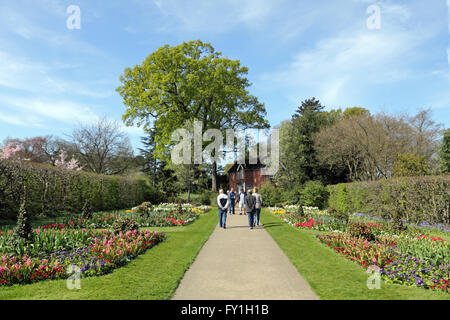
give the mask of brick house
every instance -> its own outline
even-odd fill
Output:
[[[264,175],[262,171],[265,166],[259,162],[256,164],[249,164],[247,161],[246,164],[239,164],[236,162],[227,170],[229,186],[229,189],[233,188],[237,192],[242,189],[246,191],[255,187],[260,188],[263,182],[270,180],[270,176]]]

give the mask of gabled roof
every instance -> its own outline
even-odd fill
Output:
[[[238,161],[234,161],[231,165],[226,172],[227,174],[231,172],[236,172],[240,170],[243,168],[246,170],[258,170],[263,168],[266,167],[263,163],[261,163],[259,159],[256,162],[256,164],[251,164],[249,159],[246,159],[245,163],[243,164],[239,164]]]

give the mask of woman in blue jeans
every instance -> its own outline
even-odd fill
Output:
[[[255,225],[259,226],[260,224],[260,214],[263,202],[262,196],[258,193],[258,188],[255,187],[253,191],[253,196],[254,196],[256,201],[255,208],[256,213],[255,216],[254,225],[257,226]]]

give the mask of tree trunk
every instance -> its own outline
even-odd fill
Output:
[[[191,182],[189,182],[188,192],[188,196],[187,201],[190,202],[191,200],[190,201],[191,195]]]
[[[217,163],[215,162],[213,162],[212,167],[212,189],[211,189],[213,192],[217,192]]]

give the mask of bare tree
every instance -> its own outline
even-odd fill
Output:
[[[376,180],[382,178],[390,178],[395,174],[394,166],[400,153],[405,154],[416,154],[429,161],[438,150],[437,138],[440,134],[440,125],[435,124],[431,119],[430,110],[420,112],[414,117],[402,116],[396,117],[384,114],[370,115],[363,115],[344,119],[329,127],[323,129],[315,136],[315,147],[319,155],[319,161],[330,166],[345,167],[349,175],[349,179],[353,181],[364,180]]]
[[[76,156],[79,160],[84,170],[90,171],[101,174],[122,174],[128,169],[133,162],[133,151],[128,138],[126,134],[120,130],[120,125],[115,121],[104,118],[93,124],[88,125],[84,124],[74,130],[70,136],[72,145]]]
[[[432,113],[431,109],[428,109],[419,111],[415,116],[408,118],[412,131],[412,137],[411,153],[421,156],[429,159],[435,155],[438,149],[441,137],[443,132],[443,128],[441,124],[437,124],[431,119]]]

